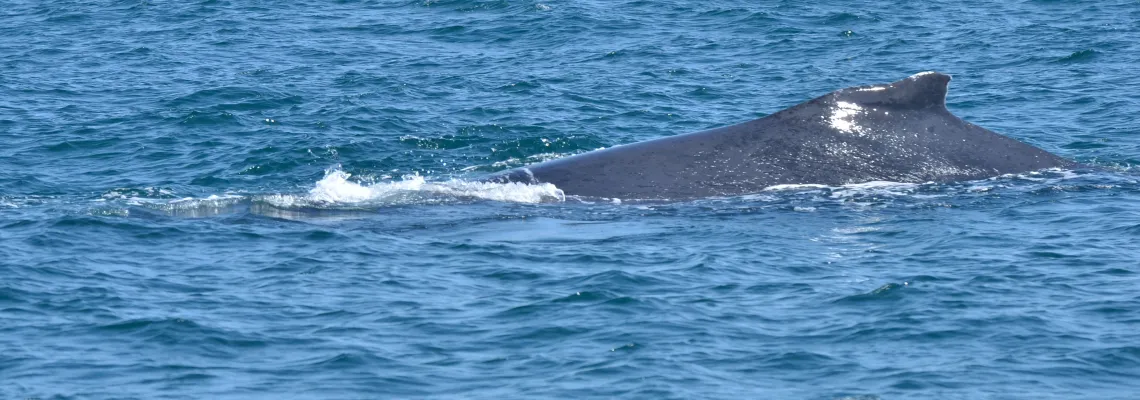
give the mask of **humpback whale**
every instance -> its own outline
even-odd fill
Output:
[[[488,177],[491,182],[551,183],[568,195],[628,199],[682,199],[755,193],[776,185],[817,184],[834,186],[877,181],[921,183],[972,180],[1055,167],[1071,167],[1077,164],[1030,145],[967,122],[950,113],[944,104],[951,76],[936,72],[923,72],[892,83],[844,88],[752,121],[714,129],[617,146],[531,165]]]

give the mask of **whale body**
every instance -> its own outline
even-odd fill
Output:
[[[681,199],[754,193],[776,185],[816,184],[833,186],[879,181],[924,183],[971,180],[1057,167],[1072,167],[1076,163],[962,120],[949,112],[944,104],[951,76],[935,72],[923,72],[892,83],[854,87],[838,90],[759,119],[720,128],[617,146],[527,166],[495,175],[486,180],[494,182],[551,183],[568,195],[628,199]]]

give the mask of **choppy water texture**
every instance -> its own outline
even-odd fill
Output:
[[[0,398],[805,398],[1134,398],[1140,389],[1140,177],[1130,168],[1140,161],[1139,111],[1140,3],[1133,1],[912,2],[881,0],[809,5],[805,2],[635,1],[44,1],[8,0],[0,11]],[[964,119],[1096,167],[945,185],[872,185],[774,190],[742,197],[659,203],[601,202],[563,197],[556,188],[477,184],[472,177],[589,150],[746,121],[845,86],[893,81],[926,69],[953,74],[948,107]]]

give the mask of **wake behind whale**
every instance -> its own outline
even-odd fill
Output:
[[[759,119],[722,128],[640,142],[549,161],[491,176],[487,182],[551,183],[569,195],[629,199],[679,199],[748,194],[779,185],[823,185],[836,186],[877,181],[922,183],[963,181],[1051,168],[1076,166],[1074,162],[964,121],[947,111],[945,101],[950,76],[935,72],[923,72],[893,83],[841,89]]]

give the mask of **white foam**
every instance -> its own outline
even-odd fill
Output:
[[[797,190],[810,189],[819,189],[821,188],[832,189],[867,190],[880,189],[905,189],[917,187],[920,184],[914,183],[883,181],[871,181],[867,182],[851,184],[847,184],[839,186],[832,186],[817,184],[783,184],[770,186],[763,189],[765,191]]]
[[[310,190],[307,199],[316,202],[339,203],[351,203],[367,201],[376,197],[374,192],[370,188],[347,180],[351,175],[339,170],[335,170],[326,174],[324,178],[315,183],[315,187]],[[425,182],[422,177],[414,176],[409,179],[389,183],[389,190],[405,190],[412,191],[419,190]]]
[[[260,199],[276,207],[288,208],[301,207],[373,206],[449,202],[466,198],[522,203],[536,203],[565,201],[565,193],[550,183],[539,184],[474,182],[454,179],[445,181],[429,181],[418,175],[409,175],[401,179],[370,184],[363,184],[349,180],[351,174],[338,170],[329,171],[306,195],[274,195],[266,196]]]
[[[843,188],[857,190],[886,189],[906,189],[918,187],[920,185],[916,183],[897,182],[889,181],[870,181],[868,182],[843,185]]]
[[[826,185],[814,184],[780,184],[767,187],[762,190],[767,191],[775,191],[794,190],[813,189],[826,188],[830,187]]]
[[[188,197],[171,200],[164,199],[132,198],[126,200],[126,204],[142,207],[167,214],[194,218],[214,216],[233,212],[234,207],[247,200],[246,196],[234,194],[224,194],[222,195],[211,195],[205,198],[198,198]],[[118,212],[128,216],[131,210],[105,210],[102,212]]]
[[[170,189],[149,187],[139,189],[125,188],[116,188],[102,194],[97,201],[120,200],[126,200],[130,201],[173,197],[175,194]]]
[[[880,231],[881,229],[877,227],[859,226],[854,227],[838,228],[832,228],[833,232],[846,235],[864,233]]]
[[[915,192],[921,185],[916,183],[895,182],[891,181],[872,181],[864,183],[847,184],[835,189],[830,193],[830,197],[835,199],[850,198],[855,198],[869,195],[874,196],[913,196]]]
[[[222,195],[211,195],[203,199],[193,198],[189,197],[171,201],[166,204],[175,209],[183,209],[203,207],[205,206],[214,207],[231,205],[243,201],[246,197],[241,195],[231,194],[224,194]]]

